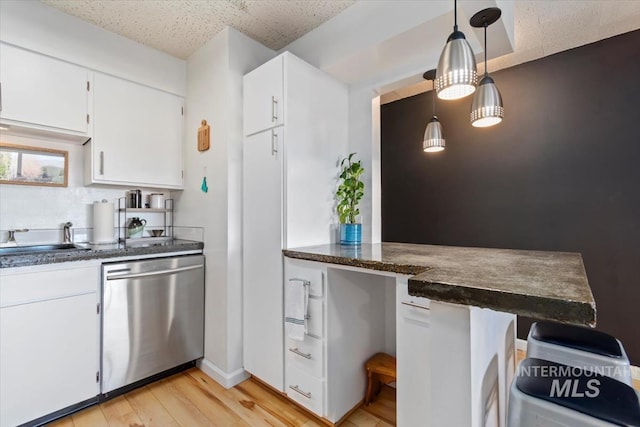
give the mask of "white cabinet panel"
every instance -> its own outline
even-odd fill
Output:
[[[95,377],[99,367],[98,358],[98,335],[96,305],[97,297],[95,293],[10,307],[0,309],[0,365],[1,425],[18,425],[96,396],[99,392],[99,385]]]
[[[244,139],[243,154],[244,167],[243,188],[244,199],[243,208],[243,257],[244,309],[244,369],[282,392],[284,375],[283,369],[283,302],[282,209],[282,148],[284,144],[284,135],[283,128],[263,132]]]
[[[411,426],[424,425],[429,416],[430,400],[430,367],[429,363],[430,345],[430,318],[429,299],[410,297],[407,292],[407,282],[405,278],[397,284],[397,323],[396,327],[397,351],[397,426]]]
[[[323,353],[324,351],[323,340],[314,338],[306,334],[303,341],[295,340],[288,338],[286,340],[286,361],[287,367],[294,366],[302,371],[319,378],[323,377],[324,356]]]
[[[324,380],[311,376],[311,375],[292,366],[287,366],[286,391],[287,396],[318,415],[322,416],[324,403]]]
[[[182,133],[183,129],[182,98],[165,92],[100,73],[94,73],[94,104],[93,137],[90,143],[86,144],[85,150],[90,150],[90,154],[85,156],[85,184],[100,183],[122,185],[134,185],[161,188],[182,188]]]
[[[0,315],[0,425],[15,425],[27,422],[99,395],[99,385],[96,376],[99,370],[99,316],[97,309],[100,274],[99,265],[75,265],[71,263],[63,265],[26,267],[0,270],[1,304]],[[19,295],[20,285],[24,286],[24,295]]]
[[[34,125],[85,134],[88,130],[87,118],[88,110],[87,70],[78,66],[2,43],[0,43],[0,71],[1,93],[0,118],[4,121],[14,121],[26,126]]]
[[[280,125],[284,123],[283,60],[284,56],[280,55],[247,74],[243,80],[243,121],[244,135],[250,135]]]

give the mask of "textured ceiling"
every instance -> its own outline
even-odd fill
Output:
[[[356,2],[355,0],[40,0],[45,3],[93,24],[180,58],[186,58],[224,28],[230,26],[274,50],[278,50],[337,15]],[[535,1],[515,0],[514,4],[515,52],[489,60],[489,71],[495,71],[640,28],[640,0],[541,0]],[[431,82],[423,82],[382,94],[382,104],[431,90]],[[488,30],[488,49],[491,58],[491,26]],[[479,73],[484,72],[484,64],[478,63]],[[440,41],[444,44],[447,34],[443,33]]]
[[[557,0],[548,0],[532,1],[516,0],[515,5],[515,48],[514,52],[488,61],[489,72],[509,67],[627,32],[640,29],[640,0],[579,0],[575,1]],[[425,81],[420,83],[384,94],[380,99],[383,104],[432,90],[431,82]],[[488,52],[491,53],[491,27],[488,27]],[[478,62],[478,73],[484,73],[484,63]]]
[[[341,12],[355,2],[354,0],[171,0],[43,0],[43,3],[98,26],[174,56],[185,59],[214,36],[226,27],[230,26],[272,49],[278,50]]]

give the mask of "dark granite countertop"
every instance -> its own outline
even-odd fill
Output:
[[[76,244],[85,249],[46,252],[0,255],[0,268],[7,268],[77,261],[148,255],[188,251],[202,251],[205,245],[201,242],[175,239],[174,240],[156,241],[151,243],[139,242],[119,243],[103,245]]]
[[[595,303],[586,275],[581,255],[576,253],[457,247],[396,243],[363,244],[357,248],[332,244],[290,249],[282,251],[286,257],[410,275],[408,289],[410,295],[446,302],[488,308],[530,317],[584,325],[595,325],[596,317]]]

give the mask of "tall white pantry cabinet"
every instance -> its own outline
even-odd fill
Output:
[[[243,127],[244,131],[243,162],[243,353],[245,370],[280,391],[284,391],[284,338],[283,249],[336,242],[338,222],[335,212],[335,197],[340,159],[348,153],[348,88],[343,84],[286,51],[244,76],[243,83]]]

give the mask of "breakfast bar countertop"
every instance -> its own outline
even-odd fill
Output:
[[[410,295],[429,298],[433,300],[496,310],[534,318],[594,326],[596,321],[596,306],[586,274],[581,255],[576,253],[442,246],[385,242],[377,244],[364,244],[357,246],[347,246],[331,244],[289,249],[282,251],[286,257],[409,275],[408,290]]]

